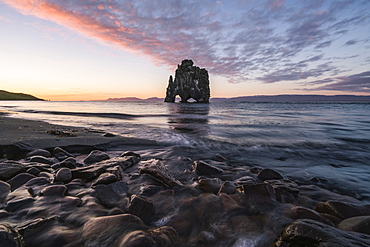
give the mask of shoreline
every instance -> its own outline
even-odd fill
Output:
[[[26,153],[36,149],[52,149],[58,146],[65,149],[70,152],[88,153],[94,149],[105,150],[116,147],[125,145],[140,146],[152,146],[159,145],[156,141],[129,137],[125,137],[99,130],[52,124],[42,121],[33,120],[18,118],[8,117],[6,113],[0,114],[0,159],[6,157],[10,159],[17,159],[24,158]]]
[[[315,246],[319,244],[334,246],[370,246],[370,234],[367,225],[370,221],[370,206],[352,197],[337,193],[333,190],[320,187],[320,181],[308,183],[290,178],[270,168],[264,168],[205,150],[181,146],[164,146],[150,140],[116,136],[106,137],[104,132],[51,124],[44,122],[0,116],[0,151],[7,156],[0,160],[0,246],[10,241],[15,246],[75,247],[90,246],[156,246],[160,247],[177,246],[183,247],[198,246],[234,247],[243,246]]]

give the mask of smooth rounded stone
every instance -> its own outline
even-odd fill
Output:
[[[234,183],[230,181],[225,181],[221,186],[221,187],[218,193],[232,194],[236,193],[236,191],[237,187],[236,187],[235,183]]]
[[[1,224],[0,227],[0,246],[5,247],[21,247],[25,246],[25,243],[23,238],[16,229],[7,224]]]
[[[38,178],[34,178],[28,181],[24,186],[28,187],[28,192],[31,196],[35,197],[39,195],[42,189],[45,189],[43,188],[47,186],[46,185],[50,184],[50,182],[47,178],[41,177],[36,177]]]
[[[152,159],[141,163],[143,164],[140,168],[140,174],[147,174],[153,177],[162,183],[170,188],[172,188],[176,186],[181,186],[182,184],[176,179],[172,176],[168,170],[160,160]],[[135,156],[130,156],[133,157]]]
[[[29,157],[27,158],[34,156],[42,156],[46,158],[50,158],[51,157],[51,153],[49,151],[42,149],[36,149],[32,151],[28,153],[27,153],[26,157]]]
[[[15,198],[11,200],[8,201],[5,207],[5,210],[9,212],[14,212],[16,211],[27,207],[35,201],[33,198],[29,197],[18,197],[20,198]]]
[[[72,173],[70,169],[68,168],[62,168],[56,173],[55,180],[55,181],[60,182],[67,183],[72,180]]]
[[[357,216],[370,215],[370,205],[363,205],[348,203],[337,201],[325,201],[327,202],[320,203],[316,206],[315,211],[316,211],[323,214],[328,214],[336,217],[340,219],[344,219],[353,217]]]
[[[136,230],[140,230],[149,229],[144,224],[140,218],[134,215],[130,214],[121,214],[119,215],[106,216],[98,217],[94,217],[89,219],[84,225],[82,229],[82,237],[85,242],[85,246],[114,246],[117,240],[123,238],[127,234]]]
[[[114,137],[117,135],[110,133],[106,133],[102,135],[105,137]]]
[[[203,178],[198,181],[198,183],[197,187],[205,192],[214,193],[212,194],[217,194],[220,189],[222,185],[222,181],[218,178]]]
[[[62,161],[66,159],[66,158],[73,157],[74,159],[74,155],[59,147],[55,147],[53,151],[53,156],[55,157],[60,161]]]
[[[99,150],[93,150],[84,160],[83,162],[87,165],[91,165],[91,164],[105,160],[110,159],[110,156],[106,153]]]
[[[141,155],[131,151],[126,151],[119,156],[121,157],[128,156],[132,156],[137,157],[140,161],[141,159]]]
[[[330,222],[325,219],[317,212],[311,209],[300,206],[293,206],[288,214],[291,218],[296,220],[299,219],[310,219],[324,223],[329,225],[333,225]]]
[[[25,171],[25,166],[20,163],[12,161],[6,161],[4,162],[0,162],[0,180],[6,181],[10,179],[16,175],[20,173]]]
[[[0,181],[0,202],[1,204],[10,192],[11,190],[11,186],[7,183],[3,181]]]
[[[54,180],[54,175],[52,173],[46,172],[40,172],[38,176],[39,177],[43,177],[47,178],[50,182],[53,182]]]
[[[49,179],[45,177],[37,177],[35,178],[34,178],[28,181],[25,185],[25,186],[30,187],[43,185],[48,184],[50,183]]]
[[[40,195],[43,196],[65,196],[65,195],[67,191],[67,187],[64,185],[52,185],[47,187],[45,187],[42,191],[41,189]]]
[[[252,185],[257,184],[257,182],[253,177],[249,176],[244,176],[242,177],[241,177],[234,181],[236,183],[234,184],[241,185]]]
[[[75,159],[76,158],[70,157],[67,158],[62,161],[58,163],[55,164],[60,166],[58,167],[64,167],[68,168],[73,169],[77,167],[76,164],[77,163]]]
[[[27,169],[26,172],[27,173],[31,174],[35,176],[39,176],[37,175],[41,172],[38,168],[34,167],[31,167]]]
[[[51,165],[55,163],[54,159],[50,158],[47,158],[43,156],[33,156],[29,158],[30,163],[31,162],[40,163],[44,164]]]
[[[325,224],[320,222],[308,219],[298,220],[294,222],[290,225],[284,229],[279,238],[275,244],[277,247],[296,246],[314,247],[323,246],[332,246],[349,247],[370,246],[370,235],[363,234],[354,232],[345,231]]]
[[[20,173],[11,179],[7,181],[11,186],[12,191],[18,188],[26,183],[30,180],[34,178],[36,178],[36,176],[26,173]]]
[[[263,170],[263,169],[264,168],[255,166],[251,168],[250,167],[250,172],[254,174],[257,174]]]
[[[262,180],[266,180],[279,179],[284,179],[284,177],[278,172],[274,170],[268,168],[264,168],[266,169],[262,169],[257,175],[257,179],[258,178]]]
[[[370,216],[358,216],[356,217],[348,218],[344,220],[338,224],[338,228],[343,230],[356,232],[370,235]]]
[[[95,186],[101,184],[108,184],[113,183],[117,181],[117,179],[116,175],[115,175],[111,173],[104,173],[102,174],[94,181],[92,185]]]
[[[212,176],[222,174],[224,171],[221,169],[211,165],[203,161],[194,161],[193,166],[194,171],[198,174],[201,175],[208,176]]]

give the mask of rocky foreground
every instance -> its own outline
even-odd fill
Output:
[[[128,151],[113,154],[95,150],[88,154],[71,153],[56,146],[51,152],[41,149],[30,151],[25,159],[17,160],[0,160],[0,246],[100,246],[156,246],[160,247],[171,246],[345,246],[370,246],[370,207],[353,198],[337,194],[315,186],[291,181],[272,169],[237,164],[218,154],[198,161],[186,156],[174,156],[170,159],[155,158]]]

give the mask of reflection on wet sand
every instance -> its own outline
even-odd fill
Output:
[[[172,115],[168,119],[168,123],[171,129],[177,132],[182,133],[196,134],[202,136],[206,135],[210,132],[210,128],[208,124],[209,104],[181,103],[167,103],[167,107],[169,115]]]

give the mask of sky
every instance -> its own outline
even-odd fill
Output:
[[[370,0],[229,0],[225,1],[205,0],[78,0],[0,0],[0,89],[15,92],[24,92],[48,100],[104,100],[109,98],[132,97],[146,98],[153,97],[164,97],[169,76],[174,74],[178,64],[184,59],[192,59],[195,65],[208,70],[210,78],[211,97],[231,97],[257,95],[296,94],[318,94],[333,95],[337,94],[370,95]]]

